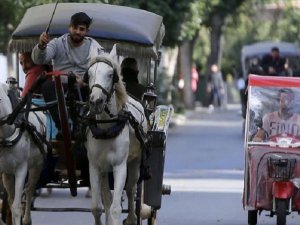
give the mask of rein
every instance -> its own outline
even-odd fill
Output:
[[[11,102],[14,109],[13,109],[12,113],[0,119],[0,126],[6,125],[10,125],[14,124],[16,127],[13,133],[10,137],[6,138],[0,138],[0,147],[12,147],[20,141],[25,130],[30,134],[33,140],[40,150],[40,151],[45,157],[45,150],[43,144],[45,144],[49,150],[51,147],[45,136],[41,134],[36,130],[36,127],[28,121],[28,115],[30,111],[41,111],[41,109],[50,108],[57,104],[56,102],[50,104],[45,107],[41,107],[32,109],[30,108],[32,96],[31,93],[46,80],[45,75],[41,75],[32,86],[27,94],[19,102],[16,95],[12,92],[8,92],[8,96]],[[39,122],[41,123],[41,119],[36,115]],[[24,109],[25,104],[26,108]]]
[[[97,126],[97,123],[95,123],[89,124],[89,128],[92,134],[95,139],[109,139],[117,137],[121,132],[124,128],[129,118],[128,116],[123,116],[121,117],[116,118],[118,119],[114,119],[115,123],[114,125],[106,129],[103,129]]]
[[[0,139],[0,147],[12,147],[18,143],[22,137],[23,134],[26,129],[31,136],[34,142],[38,147],[40,151],[45,158],[45,152],[46,152],[43,146],[45,143],[48,149],[51,148],[51,147],[47,140],[45,136],[39,133],[34,125],[25,121],[24,120],[20,126],[21,127],[16,128],[13,134],[9,137]]]
[[[18,143],[21,138],[23,134],[24,130],[23,128],[16,128],[14,132],[10,137],[6,138],[1,138],[0,141],[0,147],[11,147]]]

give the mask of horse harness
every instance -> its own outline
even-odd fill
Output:
[[[9,120],[5,119],[1,121],[1,125],[4,125],[5,123],[9,124],[13,124],[15,125],[15,129],[12,135],[11,135],[7,138],[0,138],[0,147],[12,147],[18,143],[22,137],[23,134],[25,130],[31,135],[32,139],[37,146],[44,157],[45,157],[46,153],[46,152],[43,145],[46,144],[47,148],[48,151],[51,147],[45,136],[45,127],[43,127],[44,131],[43,134],[37,131],[36,127],[28,121],[28,112],[24,112],[17,115],[13,122]],[[9,90],[8,92],[8,96],[11,102],[13,109],[17,108],[15,107],[21,102],[16,94],[16,90]],[[42,125],[41,120],[37,114],[35,112],[35,114],[37,118]]]
[[[141,145],[143,149],[147,149],[147,152],[150,148],[150,143],[152,138],[149,134],[145,133],[139,122],[135,118],[130,111],[126,111],[124,105],[122,109],[118,114],[116,118],[111,119],[107,120],[97,120],[93,118],[87,118],[87,123],[84,129],[85,131],[88,126],[92,134],[95,139],[108,139],[117,137],[121,132],[124,128],[128,121],[135,131],[135,134]],[[102,90],[102,91],[107,97],[104,110],[111,118],[114,116],[110,112],[107,106],[114,92],[114,84],[118,82],[119,78],[116,70],[114,66],[111,61],[110,61],[104,57],[99,56],[92,60],[90,64],[88,69],[96,63],[102,62],[112,67],[114,71],[112,84],[109,91],[108,91],[99,84],[93,84],[90,89],[90,94],[94,88],[98,88]],[[106,129],[103,129],[97,126],[97,123],[111,123],[114,122],[116,123],[111,127]]]
[[[77,140],[82,142],[86,142],[86,134],[88,127],[92,134],[95,139],[109,139],[117,137],[121,133],[125,126],[127,122],[131,125],[135,132],[135,134],[142,147],[144,151],[148,156],[150,154],[151,148],[152,136],[144,131],[141,125],[137,119],[133,116],[131,112],[123,108],[116,117],[109,119],[103,120],[99,120],[93,117],[87,116],[80,116],[81,127],[80,136]],[[104,129],[96,125],[102,123],[114,123],[114,125],[108,128]]]
[[[107,99],[106,104],[109,102],[113,94],[114,90],[114,84],[118,82],[119,80],[119,78],[116,70],[113,64],[107,59],[103,57],[99,56],[92,60],[89,66],[88,71],[90,68],[90,67],[99,62],[102,62],[108,65],[113,68],[114,71],[113,76],[112,84],[109,91],[108,91],[103,87],[99,84],[93,84],[90,89],[90,93],[92,92],[93,88],[97,88],[101,89],[103,93],[107,96]],[[106,105],[105,110],[108,110]]]

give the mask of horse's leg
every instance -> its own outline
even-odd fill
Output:
[[[38,167],[33,169],[30,169],[29,171],[29,175],[28,182],[25,189],[25,194],[26,200],[25,211],[23,219],[23,225],[31,225],[32,221],[31,220],[31,205],[33,196],[35,191],[36,185],[40,176],[42,165]]]
[[[126,225],[136,225],[137,223],[137,218],[135,210],[135,204],[134,197],[136,193],[138,179],[139,177],[139,168],[140,164],[138,160],[136,160],[131,162],[127,165],[128,173],[126,187],[125,187],[128,200],[128,215],[124,223]]]
[[[110,209],[112,202],[112,194],[109,185],[109,174],[107,173],[103,173],[101,177],[101,197],[104,207],[106,214],[105,212],[106,218],[106,224],[109,224],[109,213],[108,213]]]
[[[121,212],[121,200],[122,194],[125,184],[127,174],[126,161],[125,159],[124,162],[121,164],[115,167],[113,172],[114,176],[114,184],[113,201],[110,210],[110,214],[109,216],[111,220],[109,224],[107,225],[117,225]]]
[[[4,187],[2,177],[2,173],[0,173],[1,180],[0,181],[0,185],[1,189],[0,190],[3,191]],[[5,199],[2,199],[2,207],[1,211],[6,213],[6,211],[7,210],[3,209],[5,202],[4,204]],[[5,225],[5,224],[2,219],[3,218],[3,214],[0,218],[0,225]]]
[[[27,172],[27,163],[23,162],[18,168],[15,174],[15,194],[12,206],[12,211],[13,225],[19,225],[21,224],[22,210],[22,206],[21,202],[23,191],[25,180]]]
[[[101,197],[100,176],[99,171],[93,165],[92,167],[91,162],[89,166],[90,174],[90,179],[92,202],[91,210],[94,217],[95,223],[95,225],[102,225],[101,219],[102,209]]]
[[[8,224],[12,224],[12,218],[11,211],[12,205],[14,198],[15,191],[14,188],[15,187],[14,180],[14,176],[12,175],[7,174],[3,173],[2,176],[3,185],[7,193],[8,203],[9,208],[7,212],[6,219],[6,223]]]

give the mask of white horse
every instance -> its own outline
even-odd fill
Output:
[[[3,184],[8,194],[8,200],[12,215],[12,225],[21,225],[22,211],[21,199],[24,191],[26,201],[25,210],[23,220],[24,225],[31,225],[31,216],[30,211],[32,199],[35,189],[36,184],[39,178],[43,165],[44,160],[43,155],[37,145],[33,141],[29,133],[25,130],[23,132],[16,128],[14,124],[10,125],[5,124],[5,125],[0,126],[0,140],[17,140],[15,139],[21,131],[20,140],[10,146],[1,143],[0,152],[0,171],[2,174],[2,178]],[[8,96],[8,86],[2,83],[0,86],[0,118],[4,118],[12,112],[12,107],[11,102]],[[42,133],[44,129],[44,124],[46,124],[46,116],[41,112],[36,113],[29,113],[28,121],[35,126],[38,132]],[[28,181],[24,190],[24,187],[27,174],[28,174]]]
[[[141,158],[141,146],[135,135],[134,130],[127,121],[124,127],[117,136],[107,139],[95,139],[90,128],[87,133],[87,140],[86,145],[89,163],[92,202],[92,206],[91,210],[95,220],[95,225],[101,225],[102,203],[104,204],[106,225],[117,225],[121,212],[121,197],[126,181],[126,192],[128,199],[128,208],[129,212],[124,224],[129,225],[133,225],[137,224],[137,217],[135,213],[135,206],[134,197],[136,192]],[[119,66],[116,62],[116,49],[114,47],[109,56],[99,56],[92,60],[88,72],[89,76],[90,98],[90,110],[95,115],[97,120],[109,120],[113,117],[117,116],[121,110],[129,111],[141,125],[145,133],[147,129],[147,123],[142,105],[127,95],[122,79],[119,74]],[[114,190],[112,199],[108,181],[108,172],[113,171],[114,181]],[[97,129],[108,130],[116,125],[116,121],[109,123],[97,123]]]

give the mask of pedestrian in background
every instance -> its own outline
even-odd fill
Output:
[[[211,67],[210,80],[211,98],[210,105],[219,107],[223,106],[224,97],[225,93],[225,86],[221,72],[216,64],[213,64]]]

